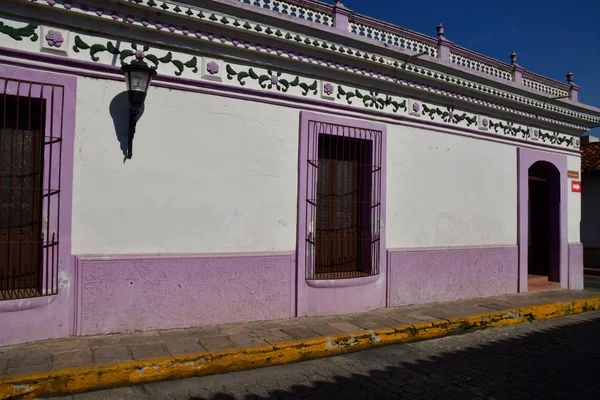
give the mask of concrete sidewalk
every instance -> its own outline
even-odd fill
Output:
[[[381,309],[362,314],[331,317],[300,318],[286,320],[128,334],[69,338],[0,348],[0,400],[22,395],[26,398],[74,393],[112,387],[233,371],[287,363],[307,359],[325,357],[386,344],[416,341],[489,327],[504,326],[576,314],[600,309],[600,291],[552,291],[414,306]]]

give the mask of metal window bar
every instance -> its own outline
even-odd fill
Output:
[[[381,169],[382,132],[315,121],[309,121],[306,200],[307,205],[305,238],[306,242],[306,279],[344,279],[362,277],[379,274],[380,257]]]
[[[59,252],[59,236],[60,185],[64,107],[64,87],[8,78],[0,77],[0,301],[58,294]]]

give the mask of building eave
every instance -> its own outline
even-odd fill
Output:
[[[281,36],[264,34],[253,28],[235,28],[230,24],[219,23],[221,18],[193,18],[181,13],[166,12],[157,7],[150,8],[145,5],[114,0],[104,0],[104,4],[112,6],[118,15],[135,15],[136,19],[147,18],[162,21],[166,25],[172,23],[176,26],[188,26],[191,32],[196,29],[229,37],[242,37],[253,45],[248,48],[241,46],[234,48],[218,41],[204,42],[199,46],[190,36],[186,37],[179,32],[143,27],[137,23],[127,24],[118,18],[111,18],[107,7],[102,15],[92,10],[82,13],[37,2],[33,3],[20,0],[7,0],[15,6],[7,8],[6,12],[26,18],[32,18],[47,24],[57,24],[107,37],[122,38],[165,48],[203,54],[211,54],[227,58],[252,59],[265,64],[284,64],[286,69],[297,72],[312,69],[315,76],[329,76],[334,73],[341,81],[352,81],[363,82],[364,87],[383,88],[392,91],[412,92],[410,87],[395,88],[390,82],[407,81],[433,88],[424,95],[421,91],[420,96],[445,103],[465,103],[469,108],[479,111],[487,107],[489,114],[505,115],[513,108],[512,120],[534,124],[552,130],[558,129],[578,136],[598,123],[580,118],[576,115],[566,115],[533,106],[525,102],[555,104],[566,110],[573,110],[573,101],[550,100],[542,93],[530,93],[523,87],[517,87],[515,82],[503,81],[463,71],[436,58],[426,56],[410,60],[411,52],[403,49],[388,50],[380,43],[371,43],[368,47],[383,50],[379,53],[370,52],[367,59],[333,51]],[[294,53],[297,57],[282,57],[256,50],[255,42],[263,47],[270,44]],[[308,67],[306,60],[308,54],[331,60],[339,69],[329,66]],[[189,1],[188,3],[228,4],[239,12],[238,1]],[[348,36],[341,36],[333,29],[328,28],[330,36],[344,38],[348,44]],[[521,102],[512,101],[510,97],[521,98]],[[446,76],[446,80],[433,77],[438,75]],[[472,98],[482,99],[482,102],[472,102]],[[43,6],[48,12],[38,12]],[[294,32],[287,26],[284,32]],[[304,54],[304,61],[300,60],[299,54]],[[281,18],[269,17],[280,22]],[[530,94],[526,99],[521,93]],[[254,28],[260,26],[251,21]],[[270,27],[264,24],[262,30]],[[357,40],[362,43],[364,49],[364,40]],[[256,8],[262,12],[269,11]]]

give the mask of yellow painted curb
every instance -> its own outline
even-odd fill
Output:
[[[404,343],[441,337],[453,333],[459,333],[484,328],[506,326],[600,310],[600,296],[570,301],[536,305],[514,309],[447,319],[447,320],[386,328],[339,335],[276,343],[267,346],[225,350],[216,352],[205,352],[114,363],[96,366],[69,368],[48,372],[11,376],[0,380],[0,399],[8,399],[12,397],[28,398],[69,394],[128,385],[148,383],[170,379],[179,379],[290,363],[297,361],[332,356],[382,345]]]

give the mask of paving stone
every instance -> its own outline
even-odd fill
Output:
[[[394,327],[401,325],[412,325],[423,322],[423,321],[410,317],[406,315],[394,314],[390,314],[389,318],[395,321],[396,321],[396,323]]]
[[[362,330],[361,328],[357,326],[345,321],[340,321],[342,322],[336,322],[328,324],[333,328],[337,329],[342,332],[347,333],[353,333],[358,332]]]
[[[177,340],[182,339],[197,338],[198,334],[197,330],[176,329],[178,330],[166,330],[158,332],[159,336],[164,340],[168,340],[172,339]]]
[[[36,372],[43,372],[48,371],[50,367],[51,357],[51,353],[36,351],[38,352],[24,352],[24,353],[10,358],[6,366],[6,375],[17,375]]]
[[[485,312],[489,312],[489,309],[484,308],[476,305],[466,305],[458,305],[454,307],[445,305],[436,309],[432,307],[422,311],[422,314],[432,316],[441,319],[446,319],[455,318],[478,314]]]
[[[231,335],[227,337],[239,347],[260,347],[270,345],[262,339],[255,337],[251,336],[248,334],[239,334],[235,335]]]
[[[331,326],[332,325],[314,325],[308,326],[308,330],[309,329],[319,335],[324,337],[332,335],[336,335],[342,333],[342,331]]]
[[[7,358],[5,359],[0,359],[0,376],[4,375],[6,372],[8,361],[9,359]]]
[[[484,301],[480,302],[479,306],[485,309],[485,308],[495,310],[508,310],[513,308],[514,306],[506,302],[504,302],[499,300],[497,301]]]
[[[239,347],[228,338],[224,336],[216,336],[214,337],[208,337],[199,339],[201,345],[209,351],[217,351],[235,348]]]
[[[390,318],[380,318],[366,319],[355,319],[348,321],[351,323],[365,330],[371,330],[388,328],[392,328],[398,325],[398,322],[393,320]]]
[[[65,352],[60,352],[53,354],[52,359],[52,370],[55,370],[65,368],[81,366],[89,366],[93,364],[92,351],[88,349],[81,349]]]
[[[68,351],[83,349],[89,349],[90,345],[89,339],[85,338],[70,338],[66,339],[47,341],[44,345],[49,351],[55,353],[55,352]]]
[[[249,327],[242,325],[238,325],[240,326],[225,326],[220,328],[219,331],[221,335],[228,336],[232,335],[249,334],[251,330],[247,328]]]
[[[174,355],[178,354],[195,353],[207,351],[203,346],[198,343],[197,339],[188,338],[179,340],[166,341],[165,345],[170,354]]]
[[[120,361],[132,360],[133,358],[130,351],[127,346],[123,345],[119,345],[115,346],[105,346],[94,348],[92,350],[94,364],[101,364]]]
[[[290,336],[294,339],[298,340],[312,338],[319,336],[314,332],[306,328],[302,327],[296,327],[294,328],[286,328],[282,329],[282,331]]]
[[[128,347],[134,359],[137,360],[149,358],[158,357],[170,356],[170,354],[165,347],[164,343],[147,343],[149,344],[129,345]]]
[[[256,332],[253,334],[271,344],[285,342],[290,341],[294,339],[293,337],[285,333],[280,330],[272,330],[268,331],[260,332]]]
[[[120,335],[111,335],[95,337],[89,339],[90,345],[92,347],[122,345],[155,343],[162,342],[163,339],[157,331],[152,332],[139,333],[132,335],[128,334]]]
[[[430,315],[424,314],[420,312],[412,312],[404,315],[418,320],[422,322],[437,321],[441,321],[441,319]]]

